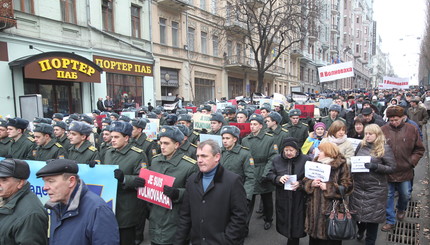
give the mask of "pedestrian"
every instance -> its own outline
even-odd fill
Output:
[[[307,138],[309,134],[309,127],[306,123],[300,122],[301,111],[298,109],[293,109],[289,111],[289,123],[283,125],[281,126],[287,130],[288,130],[288,136],[291,137],[296,138],[298,141],[299,147],[302,147]]]
[[[314,131],[310,133],[308,138],[306,140],[301,149],[302,153],[309,156],[312,160],[316,155],[316,152],[318,147],[322,140],[322,139],[326,138],[328,133],[327,132],[326,127],[323,122],[318,122],[313,127]]]
[[[332,206],[332,200],[342,200],[341,189],[345,196],[350,195],[353,189],[353,184],[349,168],[347,164],[346,159],[335,144],[328,142],[323,142],[318,146],[319,154],[314,161],[331,166],[329,181],[323,182],[319,179],[312,179],[304,178],[304,188],[308,195],[305,226],[305,231],[309,236],[309,245],[338,245],[342,244],[342,240],[330,240],[327,235],[327,218],[326,213]]]
[[[346,126],[344,122],[340,120],[336,120],[336,121],[332,123],[332,124],[328,130],[328,137],[323,139],[321,143],[325,142],[329,142],[334,143],[337,147],[338,145],[340,153],[347,159],[348,166],[349,164],[350,166],[350,158],[355,155],[354,154],[354,148],[351,143],[347,138],[346,131]]]
[[[27,180],[30,174],[30,169],[28,164],[24,161],[16,159],[7,158],[0,161],[0,244],[21,244],[44,245],[48,244],[47,232],[48,228],[48,215],[38,197],[31,191],[30,184]]]
[[[34,136],[35,142],[37,146],[33,149],[31,154],[26,158],[39,161],[45,161],[51,159],[62,159],[67,158],[67,152],[60,143],[59,143],[54,139],[52,137],[54,130],[53,126],[45,123],[41,123],[34,126]]]
[[[404,111],[403,107],[398,106],[394,106],[387,108],[387,116],[390,122],[381,128],[387,140],[387,142],[393,150],[396,163],[396,171],[388,176],[388,198],[386,210],[387,215],[386,220],[386,224],[380,229],[383,231],[389,231],[394,228],[396,221],[403,221],[408,203],[411,197],[411,192],[414,173],[414,169],[425,152],[425,149],[419,135],[417,128],[408,123],[405,123],[403,119]],[[396,215],[395,208],[394,198],[396,190],[398,192],[397,211]]]
[[[363,139],[364,137],[364,130],[365,126],[367,123],[363,116],[364,115],[358,115],[354,120],[348,132],[347,137],[352,138],[359,139]]]
[[[11,142],[12,144],[11,138],[8,137],[7,126],[7,121],[0,119],[0,157],[5,157],[8,153],[10,146]]]
[[[221,156],[221,149],[215,141],[210,140],[199,143],[197,153],[199,172],[192,175],[188,178],[176,234],[174,241],[174,245],[187,245],[188,235],[190,233],[191,244],[239,244],[243,239],[243,231],[245,227],[247,215],[247,207],[246,194],[240,176],[229,171],[219,164]]]
[[[270,170],[267,177],[276,187],[275,195],[276,225],[277,232],[288,238],[287,245],[299,245],[300,238],[305,237],[306,233],[304,232],[305,218],[306,193],[303,188],[303,180],[305,176],[305,163],[311,159],[302,153],[295,138],[288,137],[283,140],[281,147],[281,153],[274,157]],[[285,183],[288,182],[292,175],[296,176],[295,180],[290,182],[291,189],[287,190],[285,188]]]
[[[363,117],[367,125],[368,124],[376,124],[381,127],[384,125],[385,125],[385,121],[383,121],[382,117],[376,114],[374,111],[371,107],[364,107],[361,112],[361,114]]]
[[[90,125],[86,123],[77,121],[73,121],[69,127],[69,132],[68,137],[72,146],[69,148],[68,155],[67,159],[74,160],[80,163],[87,164],[93,167],[96,164],[100,164],[101,159],[98,151],[96,147],[91,144],[88,140],[89,135],[92,133],[92,129]]]
[[[106,110],[106,109],[103,102],[103,98],[101,96],[99,99],[98,97],[97,105],[97,109],[102,112]]]
[[[27,120],[21,118],[15,117],[17,118],[12,118],[8,120],[7,124],[7,129],[8,137],[11,138],[11,142],[10,146],[8,150],[8,155],[16,159],[26,159],[27,157],[32,151],[35,146],[34,143],[34,138],[30,136],[25,136],[25,131],[29,123]]]
[[[37,178],[42,178],[44,182],[43,190],[47,192],[49,196],[49,200],[45,205],[51,212],[49,239],[49,245],[95,245],[100,244],[119,245],[119,237],[118,226],[113,211],[101,197],[90,191],[85,183],[78,175],[79,168],[76,161],[65,159],[56,159],[47,162],[47,164],[36,173]]]
[[[386,142],[385,137],[380,127],[375,124],[368,124],[364,130],[365,137],[356,150],[356,156],[371,156],[370,162],[365,163],[365,167],[369,169],[369,172],[356,172],[351,174],[354,182],[354,191],[350,198],[350,208],[356,212],[355,218],[358,223],[358,228],[357,239],[362,240],[366,231],[366,236],[365,241],[366,245],[374,245],[377,239],[378,227],[379,223],[384,223],[386,219],[386,208],[388,189],[387,174],[394,172],[396,164],[393,153],[390,146]]]
[[[407,115],[409,119],[415,122],[419,125],[420,130],[422,130],[422,126],[426,124],[427,124],[428,118],[429,116],[425,107],[419,105],[420,101],[421,101],[420,97],[416,96],[410,101],[411,108],[410,106],[407,111]]]

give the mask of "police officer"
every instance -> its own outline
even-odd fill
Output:
[[[300,149],[306,140],[309,134],[309,129],[308,125],[302,122],[300,122],[300,118],[301,112],[299,109],[293,109],[289,111],[289,116],[290,122],[288,123],[283,125],[283,129],[284,128],[288,130],[289,137],[293,137],[297,139],[298,141],[299,147]]]
[[[188,139],[187,135],[189,134],[189,128],[182,124],[177,124],[176,126],[184,135],[184,139],[181,143],[179,150],[179,151],[192,158],[196,160],[197,160],[196,155],[197,149],[197,145],[191,143],[186,139]]]
[[[200,136],[200,133],[194,130],[193,131],[193,126],[191,118],[191,115],[187,114],[182,114],[178,116],[177,124],[181,124],[186,125],[189,129],[189,134],[187,135],[188,139],[189,142],[196,145],[198,144]]]
[[[108,148],[111,147],[111,137],[110,126],[107,126],[103,127],[101,135],[102,139],[102,143],[100,145],[98,150],[99,150],[100,157],[102,161],[103,162],[105,154]]]
[[[32,159],[40,161],[45,161],[51,159],[62,159],[67,158],[67,153],[60,143],[59,143],[54,139],[52,139],[52,135],[54,130],[52,126],[48,124],[44,123],[40,123],[35,125],[33,130],[35,142],[37,146],[33,149],[32,154],[28,156],[28,159]]]
[[[146,168],[147,166],[148,160],[143,150],[134,146],[130,142],[133,128],[130,123],[115,121],[111,124],[110,128],[112,140],[111,141],[112,147],[106,151],[104,159],[104,164],[114,165],[118,165],[118,169],[114,170],[114,177],[118,180],[117,193],[116,217],[119,225],[121,245],[125,245],[134,244],[136,239],[136,229],[140,216],[140,208],[137,197],[137,192],[136,188],[145,186],[145,179],[138,177],[141,167]]]
[[[7,155],[11,142],[11,138],[8,137],[7,128],[7,121],[0,119],[0,157],[4,157]]]
[[[165,126],[161,128],[159,135],[160,139],[161,153],[153,158],[150,170],[170,176],[175,177],[173,187],[164,186],[163,189],[165,195],[172,199],[173,205],[172,210],[155,205],[151,205],[149,220],[149,232],[152,244],[173,244],[173,240],[176,230],[179,217],[179,213],[185,189],[185,185],[187,180],[190,175],[198,170],[195,160],[178,151],[180,144],[184,139],[184,135],[177,127],[171,126]]]
[[[148,161],[148,164],[150,164],[153,156],[157,154],[157,146],[155,142],[153,140],[148,138],[147,136],[143,131],[146,127],[147,123],[147,119],[133,119],[131,123],[131,124],[133,128],[132,133],[131,143],[138,148],[142,149],[145,153],[147,157]]]
[[[341,106],[336,104],[332,104],[329,108],[329,115],[326,116],[321,118],[320,121],[324,123],[325,124],[327,129],[329,128],[334,121],[339,120],[343,121],[345,124],[346,126],[346,120],[343,118],[339,116],[339,114],[341,111]]]
[[[83,163],[91,165],[89,166],[94,166],[95,164],[100,163],[101,159],[97,148],[92,145],[88,140],[89,135],[93,132],[91,126],[86,123],[77,121],[73,121],[70,125],[69,129],[69,133],[68,137],[72,146],[68,152],[68,159],[77,161],[79,163]]]
[[[53,133],[58,143],[60,143],[67,152],[70,149],[71,145],[66,132],[67,128],[67,124],[65,122],[61,121],[56,121],[54,120],[52,126],[53,124]]]
[[[8,153],[12,158],[20,159],[24,159],[30,154],[34,147],[34,139],[30,136],[24,136],[24,132],[27,127],[29,122],[27,120],[17,117],[16,118],[12,118],[8,120],[7,124],[7,129],[8,137],[11,138],[11,143],[9,148]]]
[[[264,120],[262,116],[258,114],[252,114],[250,117],[250,121],[251,133],[242,140],[242,145],[249,148],[254,159],[255,165],[255,172],[256,184],[254,188],[254,194],[250,206],[250,210],[253,210],[255,201],[255,197],[257,194],[261,195],[261,200],[263,201],[264,217],[265,215],[264,222],[265,220],[264,229],[266,230],[270,229],[273,219],[273,206],[272,193],[274,189],[273,185],[265,180],[263,175],[266,165],[271,166],[271,160],[278,152],[278,147],[275,143],[273,135],[264,131],[263,129]],[[250,212],[247,220],[248,224],[252,214],[252,212]]]
[[[275,140],[275,144],[279,146],[282,142],[284,138],[288,137],[288,130],[280,126],[281,120],[282,122],[282,116],[277,112],[273,111],[269,113],[265,119],[265,120],[267,127],[266,131],[274,136]],[[282,149],[279,149],[279,154],[281,150]]]
[[[225,123],[224,117],[219,113],[213,113],[212,115],[211,113],[210,123],[211,131],[207,134],[216,135],[221,135],[221,129],[222,127]]]

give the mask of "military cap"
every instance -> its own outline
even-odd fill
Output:
[[[121,115],[118,119],[118,120],[126,122],[130,122],[131,120],[131,118],[125,115]]]
[[[29,166],[26,161],[21,160],[17,159],[7,158],[0,161],[0,177],[13,177],[19,179],[28,179],[30,174],[30,170]]]
[[[190,130],[189,129],[188,127],[182,124],[179,124],[175,126],[185,135],[183,136],[187,136],[188,135]]]
[[[26,129],[29,123],[27,120],[17,117],[16,118],[12,118],[8,119],[7,126],[10,126],[21,129]]]
[[[236,108],[232,106],[227,106],[229,107],[225,107],[225,113],[228,114],[235,114],[236,112]]]
[[[154,112],[150,112],[146,115],[148,119],[149,118],[156,119],[157,118],[157,114],[154,113]]]
[[[44,119],[45,118],[40,117],[36,117],[33,119],[33,123],[46,123]]]
[[[174,125],[177,121],[177,115],[175,114],[168,114],[166,117],[165,122],[166,120],[167,125]]]
[[[114,121],[110,126],[110,131],[113,132],[117,132],[121,133],[125,135],[131,136],[132,132],[133,129],[131,124],[127,122],[119,121]]]
[[[52,118],[55,119],[63,120],[64,119],[64,115],[61,113],[54,113]]]
[[[213,101],[208,101],[207,104],[211,105],[215,105],[217,104]]]
[[[210,122],[211,121],[217,121],[223,123],[224,123],[224,118],[222,114],[218,113],[215,113],[211,114]]]
[[[33,133],[34,132],[38,132],[51,135],[53,132],[53,126],[49,124],[43,123],[38,123],[40,124],[34,125]]]
[[[204,110],[211,111],[212,109],[212,107],[208,104],[206,104],[202,106],[201,109]]]
[[[158,115],[162,113],[162,110],[159,108],[157,108],[153,110],[153,114],[154,112],[157,116]]]
[[[48,160],[46,165],[39,170],[36,174],[36,177],[39,178],[49,176],[61,175],[62,173],[77,174],[79,170],[79,168],[77,162],[73,160],[67,159],[51,159],[53,160]]]
[[[103,123],[111,124],[112,120],[108,117],[104,117],[102,120],[102,124]]]
[[[54,127],[59,127],[65,130],[67,130],[67,124],[65,122],[61,121],[54,121],[52,125]]]
[[[0,127],[8,128],[7,127],[7,121],[2,119],[0,119]]]
[[[282,117],[278,112],[272,111],[268,114],[268,118],[269,117],[279,125],[280,124],[282,120]]]
[[[147,119],[134,119],[131,121],[131,125],[136,127],[139,128],[145,129],[147,124]]]
[[[236,114],[240,114],[241,113],[245,115],[247,118],[249,115],[249,114],[248,110],[244,109],[239,109],[241,110],[238,110]]]
[[[301,114],[301,110],[299,109],[293,109],[289,111],[289,115],[290,117],[295,116],[300,116]]]
[[[159,135],[160,139],[162,137],[167,137],[177,142],[181,143],[184,139],[185,136],[184,135],[177,127],[173,126],[163,126],[160,131]]]
[[[262,110],[266,110],[267,112],[271,112],[271,108],[270,105],[265,105],[267,104],[263,105],[264,106],[260,107],[260,112]]]
[[[237,104],[241,106],[246,106],[247,104],[243,101],[242,101]]]
[[[108,132],[112,131],[110,129],[110,125],[109,125],[102,127],[102,131],[101,129],[102,133],[104,131],[110,131]]]
[[[96,109],[91,112],[98,115],[102,114],[101,113],[101,111],[97,109]]]
[[[72,114],[68,116],[70,117],[69,118],[73,120],[79,121],[79,115],[77,114]]]
[[[112,112],[114,113],[110,113],[110,116],[112,116],[116,118],[117,119],[120,117],[119,114]]]
[[[264,122],[264,119],[262,115],[258,114],[255,114],[255,113],[251,115],[249,119],[250,121],[254,120],[261,124],[265,123]]]
[[[65,120],[66,124],[69,125],[73,122],[76,121],[70,118],[69,118]]]
[[[83,122],[78,121],[74,121],[70,123],[69,127],[69,131],[74,131],[79,133],[83,135],[87,135],[87,136],[91,134],[92,132],[92,127],[89,125]]]
[[[187,114],[181,114],[179,115],[178,116],[178,117],[177,121],[184,121],[191,122],[191,115]]]
[[[79,119],[80,121],[87,122],[87,123],[92,124],[94,123],[94,119],[91,117],[85,114],[81,114],[80,118]]]
[[[341,109],[341,106],[336,104],[332,104],[329,108],[329,111],[336,111],[340,113]]]
[[[189,113],[188,112],[188,110],[184,108],[180,108],[182,109],[177,109],[176,114],[180,115],[185,114]]]
[[[371,108],[367,107],[363,109],[362,108],[361,114],[364,115],[369,115],[373,113],[371,112],[373,112]]]
[[[222,135],[226,133],[230,134],[237,138],[239,138],[240,133],[240,129],[235,126],[223,126],[221,129],[221,135]]]
[[[43,118],[43,122],[42,123],[52,124],[52,121],[54,121],[50,118]]]

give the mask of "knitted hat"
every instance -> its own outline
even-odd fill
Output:
[[[323,122],[319,122],[315,124],[313,128],[314,130],[314,131],[319,127],[323,127],[324,129],[325,130],[326,130],[326,126]]]

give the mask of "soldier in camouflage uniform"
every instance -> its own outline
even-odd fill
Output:
[[[16,117],[8,120],[7,125],[7,129],[8,137],[11,138],[11,143],[7,155],[11,155],[11,158],[22,159],[26,159],[33,149],[35,147],[34,142],[34,138],[30,136],[26,136],[24,133],[27,127],[29,122],[24,119]]]
[[[35,126],[33,132],[34,132],[34,136],[37,147],[34,148],[32,152],[27,158],[39,161],[46,161],[50,159],[62,159],[67,158],[67,153],[60,143],[59,143],[54,139],[52,139],[52,135],[54,130],[52,126],[48,124],[44,123],[40,123]]]
[[[196,154],[197,150],[197,145],[191,143],[186,139],[189,137],[185,136],[189,134],[189,128],[182,124],[177,124],[176,126],[184,135],[184,139],[182,143],[181,141],[181,145],[179,149],[177,150],[192,158],[195,160],[197,160]]]
[[[273,111],[268,114],[268,115],[265,119],[265,120],[267,127],[266,131],[274,136],[276,145],[280,146],[283,141],[284,138],[288,137],[288,130],[280,126],[281,120],[282,122],[282,116],[277,112]],[[281,153],[282,148],[281,150],[280,148],[278,153]]]
[[[68,159],[77,161],[79,163],[90,164],[88,165],[93,166],[98,163],[99,164],[101,159],[97,148],[92,145],[87,139],[92,132],[91,126],[86,123],[77,121],[73,121],[70,125],[69,129],[69,133],[68,137],[72,146],[68,152]]]
[[[66,151],[68,151],[72,145],[71,145],[66,132],[67,128],[67,124],[65,122],[61,121],[56,121],[54,120],[52,125],[53,125],[54,132],[53,133],[58,143],[60,143]]]
[[[0,119],[0,157],[4,157],[7,155],[11,142],[11,138],[8,137],[7,128],[7,121]]]
[[[289,113],[290,122],[281,126],[285,129],[288,130],[289,137],[292,137],[297,139],[297,143],[299,144],[300,149],[306,140],[309,134],[309,129],[308,125],[302,122],[300,122],[300,118],[301,112],[299,109],[291,109]]]

